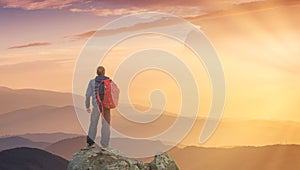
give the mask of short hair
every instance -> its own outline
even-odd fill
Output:
[[[104,76],[105,74],[105,68],[103,66],[99,66],[98,68],[97,66],[97,75],[101,75]]]

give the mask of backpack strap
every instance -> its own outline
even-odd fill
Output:
[[[96,94],[97,99],[98,103],[98,110],[102,115],[103,119],[104,117],[104,108],[99,94],[100,90],[101,84],[103,81],[102,79],[98,86],[98,88]]]

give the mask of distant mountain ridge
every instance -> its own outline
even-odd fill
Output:
[[[143,152],[147,151],[147,153],[151,152],[151,150],[154,154],[157,152],[161,151],[168,146],[159,141],[143,140],[142,139],[138,140],[134,139],[116,138],[111,138],[110,143],[110,147],[121,150],[124,153],[130,152],[134,147],[135,149],[137,154],[139,154],[139,152]],[[72,155],[80,149],[86,147],[86,136],[78,136],[78,137],[66,139],[60,141],[52,144],[46,147],[45,150],[56,155],[58,155],[68,160],[72,159]],[[98,139],[96,139],[97,143],[99,143]],[[144,146],[149,146],[147,147]]]
[[[52,144],[45,148],[45,150],[56,155],[58,155],[64,158],[65,159],[69,160],[73,157],[71,156],[80,149],[86,147],[86,137],[84,136],[79,136],[77,137],[65,139],[62,140]]]
[[[11,136],[13,137],[1,138],[0,139],[0,151],[14,148],[19,147],[23,147],[38,148],[42,149],[49,145],[50,145],[50,143],[42,142],[34,142],[28,139],[23,138],[18,136]]]
[[[0,86],[0,114],[10,112],[15,110],[33,107],[41,105],[45,105],[61,107],[67,105],[71,105],[73,104],[72,95],[71,93],[67,93],[52,91],[45,90],[31,89],[13,89],[5,87]]]
[[[20,135],[28,133],[54,133],[61,132],[75,134],[83,134],[82,128],[79,122],[73,106],[69,106],[57,107],[44,105],[42,106],[36,106],[32,108],[22,109],[14,111],[0,115],[0,136],[11,135]]]
[[[30,140],[36,142],[44,142],[53,143],[58,142],[65,139],[72,138],[79,136],[82,136],[79,134],[71,134],[59,132],[55,133],[28,133],[23,135],[19,135],[19,136]]]
[[[226,148],[204,147],[192,146],[188,146],[181,148],[175,147],[167,152],[175,161],[178,165],[180,169],[195,170],[203,169],[214,170],[220,169],[225,170],[243,169],[244,170],[281,170],[285,169],[292,170],[300,170],[300,162],[298,161],[300,154],[300,145],[280,145],[261,146],[245,146]],[[46,148],[47,151],[65,158],[65,159],[70,160],[74,152],[75,152],[81,148],[86,148],[85,140],[85,136],[81,136],[74,138],[66,139],[51,145]],[[115,148],[121,143],[122,147],[130,150],[139,148],[133,142],[128,139],[113,138],[111,141],[111,147]],[[146,162],[152,158],[139,158]],[[151,143],[156,141],[149,141],[148,145],[151,150]]]
[[[300,164],[299,160],[300,152],[300,145],[272,145],[268,146],[262,146],[258,147],[252,146],[246,146],[226,148],[218,148],[190,146],[182,148],[175,147],[167,153],[173,158],[180,169],[196,170],[203,169],[215,170],[219,169],[226,170],[238,169],[249,170],[281,170],[285,169],[292,170],[300,170]],[[67,160],[62,161],[60,157],[54,156],[59,155],[70,160],[73,154],[81,148],[85,148],[85,135],[73,138],[63,140],[48,146],[46,149],[47,153],[38,149],[28,148],[18,148],[7,150],[0,152],[0,169],[23,169],[29,166],[38,169],[43,169],[44,164],[54,169],[60,169],[61,166],[67,166]],[[135,145],[131,145],[132,143],[125,139],[112,139],[112,146],[121,142],[130,149],[136,149]],[[57,161],[60,162],[49,166],[48,163],[52,163]],[[144,158],[140,160],[149,160],[149,158]],[[49,155],[48,151],[55,155]],[[8,160],[8,163],[3,163]]]
[[[300,136],[296,135],[300,130],[300,123],[296,122],[284,121],[254,120],[246,120],[222,119],[216,131],[206,143],[205,146],[216,146],[220,147],[227,146],[261,145],[284,144],[294,143],[295,144],[300,144]],[[85,134],[73,106],[56,107],[44,105],[25,109],[21,109],[0,115],[0,136],[22,135],[29,133],[57,133],[76,134],[73,136],[61,137],[51,143],[67,138]],[[157,120],[148,124],[138,124],[127,120],[114,109],[112,112],[112,128],[113,128],[121,133],[138,138],[146,138],[162,132],[170,126],[176,120],[175,116],[166,115],[162,116]],[[181,145],[194,145],[198,144],[198,136],[200,135],[205,119],[199,117],[195,122],[194,126],[186,138],[182,141]],[[83,116],[86,122],[85,126],[88,126],[89,118],[89,113],[83,111]],[[99,129],[101,124],[99,120]]]
[[[21,135],[29,133],[60,133],[85,135],[85,133],[79,121],[83,122],[84,128],[87,129],[88,127],[90,115],[84,110],[77,115],[72,104],[60,106],[47,105],[48,99],[52,101],[59,102],[60,95],[69,95],[68,101],[72,99],[72,95],[68,93],[50,92],[43,90],[37,90],[29,89],[17,90],[0,87],[0,101],[10,97],[13,104],[15,100],[14,95],[21,95],[20,101],[15,102],[25,102],[38,100],[41,104],[30,107],[26,103],[26,108],[21,108],[25,105],[15,108],[9,108],[14,110],[1,114],[2,106],[0,109],[0,136],[4,136]],[[243,146],[248,145],[259,146],[277,144],[290,144],[288,143],[300,144],[300,136],[296,135],[300,130],[300,122],[267,120],[251,120],[223,118],[215,132],[205,144],[205,146],[215,146],[219,147],[228,146]],[[137,123],[128,120],[114,109],[112,111],[112,128],[125,135],[143,139],[152,136],[162,133],[167,129],[171,127],[177,117],[172,114],[165,112],[154,121],[146,124]],[[199,117],[191,130],[181,143],[183,145],[197,145],[200,133],[206,119]],[[51,143],[67,138],[76,136],[58,137],[52,139]],[[42,142],[51,142],[44,138]],[[81,96],[82,104],[85,102]],[[143,110],[142,106],[136,106]],[[61,104],[66,104],[64,100]],[[171,143],[173,141],[163,141]],[[99,129],[101,124],[99,120]],[[26,99],[23,97],[25,93]]]
[[[300,163],[299,159],[300,153],[300,145],[271,145],[269,146],[262,146],[258,147],[252,146],[248,146],[228,148],[207,148],[191,146],[186,147],[182,149],[178,148],[174,148],[168,152],[173,158],[179,166],[180,169],[197,170],[203,169],[204,170],[236,170],[240,169],[245,170],[300,170]]]

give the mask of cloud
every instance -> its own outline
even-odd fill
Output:
[[[7,8],[19,8],[27,10],[46,9],[62,9],[68,7],[72,5],[72,3],[79,1],[77,0],[62,0],[64,1],[58,0],[21,0],[23,1],[15,0],[0,0],[0,4],[1,4],[5,5],[2,7]]]
[[[126,25],[122,26],[108,29],[103,29],[96,31],[98,30],[89,31],[82,33],[70,36],[66,36],[65,38],[69,38],[72,40],[84,40],[94,35],[95,36],[110,36],[126,32],[133,32],[141,30],[143,30],[155,27],[161,27],[173,25],[178,24],[180,24],[180,21],[176,19],[165,17],[158,16],[158,18],[152,18],[152,20],[150,23],[149,21],[132,23],[125,26]]]
[[[171,13],[175,15],[184,16],[191,16],[200,15],[212,11],[218,10],[231,3],[227,2],[236,2],[236,0],[211,1],[209,0],[188,0],[190,1],[176,0],[171,1],[165,0],[150,0],[152,1],[144,0],[115,0],[113,1],[109,0],[93,1],[71,0],[28,0],[17,1],[5,0],[0,0],[0,4],[3,4],[3,8],[18,8],[26,10],[49,9],[66,9],[72,12],[79,12],[90,13],[94,14],[98,16],[118,16],[127,14],[131,14],[148,11],[155,11]]]
[[[167,0],[113,0],[115,1],[107,0],[84,0],[86,1],[78,0],[28,0],[17,1],[5,0],[0,0],[0,5],[2,3],[4,8],[20,8],[26,10],[49,9],[65,9],[71,12],[82,13],[90,13],[99,16],[117,16],[129,14],[133,14],[141,12],[154,11],[170,13],[176,15],[183,17],[189,17],[206,16],[210,14],[216,15],[220,12],[231,10],[237,6],[242,7],[244,11],[251,10],[255,8],[262,8],[272,6],[299,4],[299,0],[288,0],[290,1],[282,0],[222,0],[218,1],[204,0],[191,0],[187,1],[181,0],[175,0],[171,1]]]
[[[122,8],[110,9],[106,8],[102,9],[98,9],[94,7],[93,8],[85,9],[75,8],[71,8],[70,11],[73,12],[77,12],[92,13],[98,16],[109,16],[122,15],[138,13],[147,11],[146,9],[138,8]]]
[[[235,0],[237,1],[232,1],[232,3],[224,9],[212,11],[206,14],[197,16],[185,17],[188,20],[190,20],[208,18],[214,18],[222,16],[233,15],[244,13],[248,13],[250,12],[262,10],[279,7],[282,6],[288,6],[299,5],[300,1],[298,0],[291,0],[287,1],[283,0]]]
[[[102,1],[93,1],[88,4],[90,5],[78,6],[80,5],[75,5],[70,8],[70,12],[81,12],[90,13],[94,14],[98,16],[117,16],[129,14],[134,14],[142,12],[154,11],[170,13],[175,15],[184,16],[193,16],[203,14],[220,5],[216,5],[225,3],[217,3],[206,0],[201,1],[195,0],[187,1],[187,2],[180,0],[175,0],[171,2],[164,0],[154,0],[150,1],[140,0],[116,0],[114,1],[104,0]]]
[[[86,32],[73,35],[69,36],[65,36],[64,38],[68,38],[72,40],[72,41],[79,40],[83,40],[87,39],[97,32],[98,31],[93,30],[92,31],[88,31]]]
[[[238,13],[242,11],[251,11],[257,9],[261,9],[285,5],[290,5],[299,4],[299,0],[288,0],[290,1],[282,0],[222,0],[218,1],[204,0],[188,0],[190,1],[176,0],[171,1],[163,0],[154,0],[150,1],[146,0],[116,0],[112,1],[108,0],[104,0],[100,1],[90,1],[88,5],[73,5],[70,9],[70,11],[75,12],[81,12],[90,13],[94,14],[98,16],[117,16],[129,14],[133,14],[141,12],[153,11],[170,13],[176,15],[186,18],[187,17],[206,16],[212,14],[218,16],[218,14],[222,15],[222,13],[230,10],[231,14]]]
[[[37,46],[44,46],[51,45],[51,43],[47,42],[36,42],[38,43],[33,43],[17,46],[12,46],[7,49],[14,49],[25,48]]]

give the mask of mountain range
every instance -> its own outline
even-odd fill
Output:
[[[53,136],[43,140],[35,140],[37,141],[53,143],[65,138],[73,137],[85,134],[76,114],[73,106],[64,106],[62,107],[43,105],[32,107],[31,108],[21,109],[6,113],[0,114],[0,136],[24,135],[30,133],[42,133],[46,134],[58,133],[75,134],[72,136],[58,137]],[[213,147],[236,146],[254,145],[255,146],[261,145],[284,144],[288,144],[292,143],[296,144],[300,144],[300,136],[295,134],[300,131],[300,123],[296,122],[288,121],[262,120],[247,120],[227,119],[223,119],[215,132],[207,142],[200,146]],[[169,128],[176,119],[176,116],[172,116],[171,114],[165,114],[153,122],[146,124],[135,123],[126,119],[115,110],[112,110],[112,128],[128,136],[139,138],[145,138],[157,134],[162,133],[165,129]],[[190,132],[180,144],[187,145],[197,145],[199,136],[205,120],[202,118],[198,118]],[[85,116],[87,118],[85,126],[88,126],[88,112]],[[101,124],[99,120],[98,130],[100,128]],[[161,141],[167,144],[170,141]]]
[[[72,98],[72,94],[45,90],[27,89],[13,89],[5,87],[0,87],[0,114],[9,112],[21,109],[33,107],[43,105],[55,106],[60,107],[67,105],[72,105],[73,103]]]
[[[144,152],[156,154],[158,152],[169,146],[164,145],[163,143],[159,141],[143,140],[130,139],[120,138],[111,138],[110,141],[110,147],[117,149],[124,153],[124,154],[132,152],[133,147],[136,155],[142,154],[142,152]],[[58,155],[68,160],[70,160],[71,159],[73,154],[80,149],[86,147],[86,136],[78,136],[78,137],[66,139],[60,141],[52,144],[46,147],[45,150],[52,153],[56,155]],[[98,143],[100,142],[95,142]],[[147,146],[149,147],[144,147]]]
[[[188,146],[181,148],[175,147],[167,152],[173,158],[180,169],[187,170],[195,170],[204,169],[215,170],[219,169],[226,170],[238,169],[249,170],[280,170],[284,169],[293,170],[298,170],[300,167],[300,163],[298,159],[300,155],[300,145],[271,145],[267,146],[246,146],[222,148],[210,147]],[[53,163],[53,165],[49,165],[51,168],[58,169],[65,166],[66,162],[71,159],[73,154],[80,149],[85,147],[85,137],[83,136],[67,139],[49,145],[43,150],[32,148],[19,148],[11,149],[0,152],[0,169],[22,169],[31,165],[30,161],[40,161],[37,163],[33,163],[31,168],[41,169],[49,163]],[[132,146],[131,147],[132,141],[125,139],[112,139],[112,146],[121,143],[128,146],[127,149],[136,149],[136,147]],[[20,140],[16,137],[14,138],[6,139],[13,143],[13,140]],[[150,160],[153,158],[139,158],[144,161]],[[148,141],[149,146],[151,146],[153,141]],[[4,164],[5,160],[8,162]],[[62,159],[63,156],[66,160]],[[29,155],[26,157],[23,155]]]
[[[258,147],[254,146],[246,146],[222,148],[210,147],[188,146],[182,148],[176,147],[168,151],[168,152],[180,168],[186,170],[197,170],[201,169],[218,170],[230,170],[234,169],[253,170],[253,169],[260,170],[284,170],[282,169],[297,170],[300,168],[300,163],[298,159],[300,155],[300,145],[271,145],[267,146],[262,146]],[[81,148],[85,148],[85,137],[75,137],[77,138],[67,139],[57,143],[53,144],[45,149],[50,152],[70,160],[72,154]],[[134,145],[133,141],[126,139],[120,139],[112,139],[111,146],[114,148],[118,147],[118,144],[122,143],[123,149],[125,148],[133,150],[139,150]],[[148,141],[148,145],[143,146],[152,146],[155,141]],[[145,161],[153,159],[151,158],[140,158],[138,159]]]
[[[193,146],[189,146],[184,148],[174,148],[168,152],[176,162],[180,169],[195,170],[235,170],[239,169],[246,170],[299,170],[300,168],[299,156],[300,156],[300,145],[271,145],[269,146],[263,146],[257,147],[253,146],[249,146],[226,148],[206,148]]]
[[[0,135],[4,136],[5,135],[17,135],[29,133],[53,133],[62,132],[74,134],[83,134],[83,131],[75,113],[73,106],[69,106],[59,107],[45,105],[36,106],[31,108],[21,109],[14,111],[6,113],[0,115]]]
[[[29,133],[21,135],[19,135],[20,137],[28,139],[34,142],[39,142],[54,143],[60,141],[64,139],[76,137],[81,135],[77,134],[71,134],[59,132],[56,133]]]
[[[40,148],[42,149],[49,145],[50,145],[50,143],[44,142],[34,142],[28,139],[22,137],[16,136],[13,136],[5,138],[0,138],[0,151],[14,148],[19,147],[25,147],[36,148]]]
[[[0,162],[8,161],[6,165],[0,163],[0,169],[15,169],[17,165],[26,169],[32,163],[33,168],[41,169],[49,162],[51,169],[66,169],[67,160],[70,160],[74,152],[85,147],[85,133],[79,121],[73,106],[71,105],[72,99],[71,94],[28,89],[24,90],[17,90],[0,87],[1,100],[0,115],[0,144],[1,148],[0,157]],[[300,169],[300,166],[297,159],[300,155],[300,146],[291,144],[300,144],[300,139],[299,135],[294,135],[300,131],[300,123],[291,121],[261,120],[222,119],[219,126],[208,142],[202,145],[198,145],[198,138],[204,123],[205,119],[198,117],[192,129],[179,145],[168,152],[174,159],[180,168],[189,170],[208,169],[213,170],[220,169],[224,170],[241,169],[246,170],[255,169],[272,170],[287,169],[292,170]],[[129,136],[144,138],[161,132],[170,127],[177,117],[174,114],[166,112],[156,120],[148,124],[139,124],[127,120],[119,113],[115,109],[112,112],[112,128]],[[127,148],[128,150],[139,147],[139,143],[133,140],[113,137],[111,140],[111,146],[117,148]],[[151,141],[141,140],[142,146],[150,146],[147,148],[141,148],[138,150],[147,149],[153,150],[152,146],[159,148],[167,145],[170,141]],[[21,104],[17,106],[8,103],[14,102],[16,98]],[[40,159],[50,160],[47,163]],[[20,147],[32,147],[30,148],[18,148]],[[30,157],[24,157],[27,153]],[[87,112],[85,117],[89,117]],[[147,160],[150,158],[141,158]],[[51,165],[58,165],[54,167]]]

